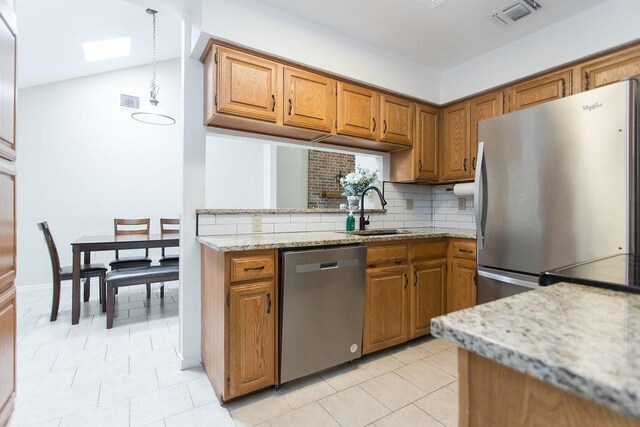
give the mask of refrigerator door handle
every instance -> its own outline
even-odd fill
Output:
[[[485,224],[484,212],[485,200],[484,202],[485,193],[484,182],[482,173],[485,169],[484,162],[484,142],[479,142],[478,146],[477,167],[475,173],[474,204],[475,202],[475,219],[477,230],[477,249],[482,251],[483,247]]]
[[[481,268],[478,268],[477,274],[481,277],[492,279],[497,281],[533,289],[537,289],[539,286],[537,280],[537,276],[535,281],[529,281],[520,279],[509,275],[505,272],[501,272],[500,274],[488,271]]]

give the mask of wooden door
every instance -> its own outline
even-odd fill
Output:
[[[477,158],[478,144],[478,122],[484,120],[504,114],[503,113],[504,96],[502,91],[498,91],[470,100],[470,145],[471,167],[469,171],[469,177],[473,178],[475,174]]]
[[[578,86],[584,91],[597,88],[605,85],[623,80],[627,78],[640,78],[640,47],[637,46],[630,49],[608,55],[588,62],[580,66],[579,75],[575,77],[582,79],[582,84]]]
[[[470,102],[465,102],[448,107],[442,111],[442,138],[441,155],[440,180],[445,181],[451,181],[467,179],[471,170],[470,157],[470,135],[469,130]]]
[[[334,129],[335,119],[335,88],[336,84],[335,80],[313,73],[286,66],[284,66],[284,124],[294,126],[330,132]]]
[[[380,94],[380,105],[381,109],[380,116],[381,120],[380,133],[380,141],[395,143],[409,146],[413,146],[413,104],[407,100],[384,94]]]
[[[277,123],[282,116],[282,101],[281,97],[282,85],[282,66],[275,62],[245,53],[225,48],[219,47],[217,51],[218,72],[217,109],[219,113],[231,114],[244,117]]]
[[[450,267],[448,272],[448,276],[446,296],[446,313],[448,313],[466,308],[473,307],[476,303],[476,287],[475,282],[476,268],[476,264],[475,260],[452,257],[450,263]]]
[[[337,86],[337,127],[336,132],[340,134],[375,140],[379,127],[379,94],[372,90],[359,86],[338,81]]]
[[[508,94],[509,112],[516,111],[558,99],[571,95],[572,91],[572,71],[567,69],[539,77],[514,86],[508,89]]]
[[[416,180],[436,181],[438,178],[438,167],[437,120],[437,110],[429,106],[418,105],[416,108],[416,136],[414,142],[414,165],[416,172]]]
[[[15,398],[16,383],[16,297],[14,281],[16,274],[16,232],[15,209],[15,177],[16,173],[15,162],[16,157],[15,150],[15,50],[16,44],[15,15],[10,4],[4,0],[0,0],[0,426],[5,425],[13,411]]]
[[[363,353],[368,353],[396,345],[408,340],[408,273],[406,265],[371,269],[367,269],[363,341]]]
[[[242,285],[234,285],[230,286],[229,309],[229,371],[228,386],[229,394],[224,397],[228,399],[270,386],[275,384],[275,290],[274,279]]]
[[[412,267],[413,275],[412,273],[413,285],[411,288],[410,339],[430,333],[430,323],[432,318],[442,315],[444,312],[444,291],[446,287],[446,258],[438,259],[414,263]]]

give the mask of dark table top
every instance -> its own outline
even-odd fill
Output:
[[[142,248],[165,247],[174,247],[179,246],[179,234],[151,234],[149,235],[110,235],[84,236],[71,243],[72,246],[80,248],[83,250],[133,249]]]

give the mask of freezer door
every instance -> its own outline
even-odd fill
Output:
[[[478,268],[477,293],[477,302],[480,304],[488,302],[538,288],[538,276],[532,276],[485,268]]]
[[[628,215],[634,207],[630,201],[628,176],[635,176],[634,168],[635,146],[632,115],[635,110],[632,105],[636,82],[626,81],[479,123],[479,139],[482,143],[476,177],[476,219],[478,230],[478,265],[537,275],[552,268],[627,251],[631,234]]]

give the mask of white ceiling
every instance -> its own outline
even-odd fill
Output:
[[[448,0],[431,10],[425,6],[426,0],[324,0],[320,1],[282,0],[258,0],[366,43],[397,54],[439,71],[445,70],[555,23],[602,3],[607,0],[537,0],[543,5],[542,9],[506,27],[500,27],[487,18],[491,13],[516,2],[516,0]]]
[[[151,39],[152,27],[151,16],[145,13],[145,9],[139,6],[123,0],[16,0],[18,26],[18,86],[22,88],[149,63],[152,61]],[[131,53],[129,57],[117,58],[91,63],[85,62],[81,43],[114,38],[118,37],[131,37]],[[157,29],[158,60],[175,58],[180,56],[180,22],[175,16],[159,13],[157,17]]]

